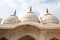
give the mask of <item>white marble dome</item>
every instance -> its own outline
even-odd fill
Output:
[[[42,18],[42,22],[45,23],[54,23],[58,24],[59,22],[59,21],[56,17],[49,13],[48,12],[48,8],[46,13]]]
[[[14,15],[11,15],[4,20],[3,24],[15,24],[19,22],[19,19],[18,18],[15,14],[14,12]]]
[[[34,11],[33,13],[31,8],[30,7],[30,12],[25,13],[27,14],[22,18],[22,21],[32,21],[39,22],[39,21],[38,17],[34,14]]]

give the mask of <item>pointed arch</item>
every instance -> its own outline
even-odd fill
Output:
[[[53,39],[49,39],[52,40],[60,40],[56,38],[51,38]]]
[[[24,35],[24,36],[18,39],[19,40],[34,40],[36,39],[29,35]]]
[[[5,37],[1,37],[0,40],[9,40]]]

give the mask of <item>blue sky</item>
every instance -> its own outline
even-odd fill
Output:
[[[13,14],[15,9],[16,9],[17,13],[17,15],[20,19],[21,18],[29,11],[29,7],[32,6],[33,12],[36,12],[34,13],[38,16],[43,16],[46,11],[45,11],[47,7],[49,9],[49,13],[53,14],[54,15],[59,19],[60,19],[59,16],[60,18],[60,0],[0,0],[0,18],[3,18],[4,19],[9,16]]]

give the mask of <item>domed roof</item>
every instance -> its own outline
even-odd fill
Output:
[[[46,9],[46,13],[42,18],[42,22],[45,23],[57,23],[58,25],[59,21],[55,16],[54,16],[49,13],[48,14],[48,9]]]
[[[16,11],[15,9],[14,15],[10,15],[9,17],[4,20],[3,24],[15,24],[19,22],[19,20],[17,16],[16,15]]]
[[[26,14],[22,19],[22,21],[32,21],[39,22],[39,21],[38,17],[33,13],[35,12],[32,12],[32,7],[30,7],[30,12],[26,13]]]

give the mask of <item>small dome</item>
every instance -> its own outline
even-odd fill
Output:
[[[22,21],[32,21],[39,22],[39,21],[38,17],[33,13],[35,12],[32,12],[32,8],[30,6],[30,12],[26,13],[26,14],[22,19]]]
[[[9,17],[4,20],[3,24],[15,24],[19,22],[19,20],[17,16],[16,17],[16,12],[15,10],[14,15],[10,15]]]
[[[42,22],[45,23],[57,23],[58,25],[59,21],[55,16],[54,16],[49,13],[48,14],[48,9],[45,10],[47,10],[46,14],[42,17]]]

